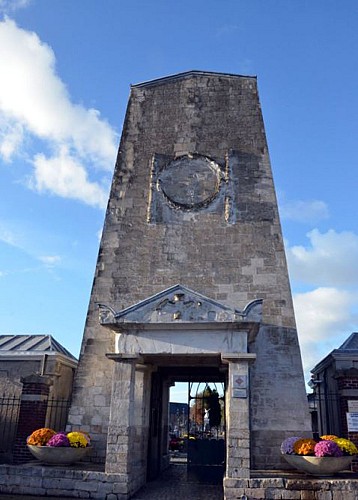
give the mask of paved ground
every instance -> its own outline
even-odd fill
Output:
[[[223,500],[223,490],[222,485],[214,485],[202,484],[188,481],[186,472],[187,470],[186,464],[175,463],[171,465],[157,480],[150,482],[137,493],[133,498],[133,500],[209,500]]]

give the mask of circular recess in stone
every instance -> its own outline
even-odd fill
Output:
[[[201,208],[209,204],[215,197],[219,191],[221,178],[221,173],[219,165],[212,160],[204,156],[198,155],[185,155],[174,160],[165,167],[159,176],[158,185],[168,200],[177,207],[185,209],[194,209]]]

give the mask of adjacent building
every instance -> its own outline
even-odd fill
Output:
[[[56,430],[63,430],[66,424],[77,360],[74,356],[50,335],[33,335],[29,334],[17,335],[0,335],[0,462],[8,463],[15,462],[19,463],[28,460],[30,456],[26,449],[26,437],[34,430],[41,427],[50,427]]]
[[[333,350],[311,370],[312,376],[309,386],[313,389],[313,394],[310,398],[314,420],[318,435],[332,434],[344,437],[348,437],[357,443],[358,433],[355,422],[358,418],[358,332],[353,332],[339,348]]]
[[[52,383],[51,388],[51,397],[55,399],[70,399],[71,395],[75,369],[78,363],[77,359],[65,348],[50,335],[38,334],[25,334],[17,335],[5,334],[0,336],[0,394],[5,395],[15,395],[21,393],[21,379],[30,375],[36,374],[49,377]]]

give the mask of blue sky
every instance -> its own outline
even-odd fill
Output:
[[[77,356],[79,351],[96,260],[106,201],[131,84],[191,69],[226,72],[257,76],[285,241],[304,364],[306,371],[331,350],[339,346],[351,332],[357,330],[358,262],[358,224],[356,214],[358,149],[357,144],[358,116],[358,3],[354,0],[183,0],[102,0],[0,0],[0,288],[1,300],[0,333],[50,333]]]

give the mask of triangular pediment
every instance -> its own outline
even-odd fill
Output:
[[[259,299],[248,304],[242,312],[238,310],[231,308],[190,289],[184,286],[178,284],[163,291],[121,311],[117,312],[107,306],[100,305],[100,321],[102,325],[108,325],[128,323],[144,324],[173,323],[217,323],[245,321],[250,321],[259,322],[261,318],[261,314],[262,300]]]

